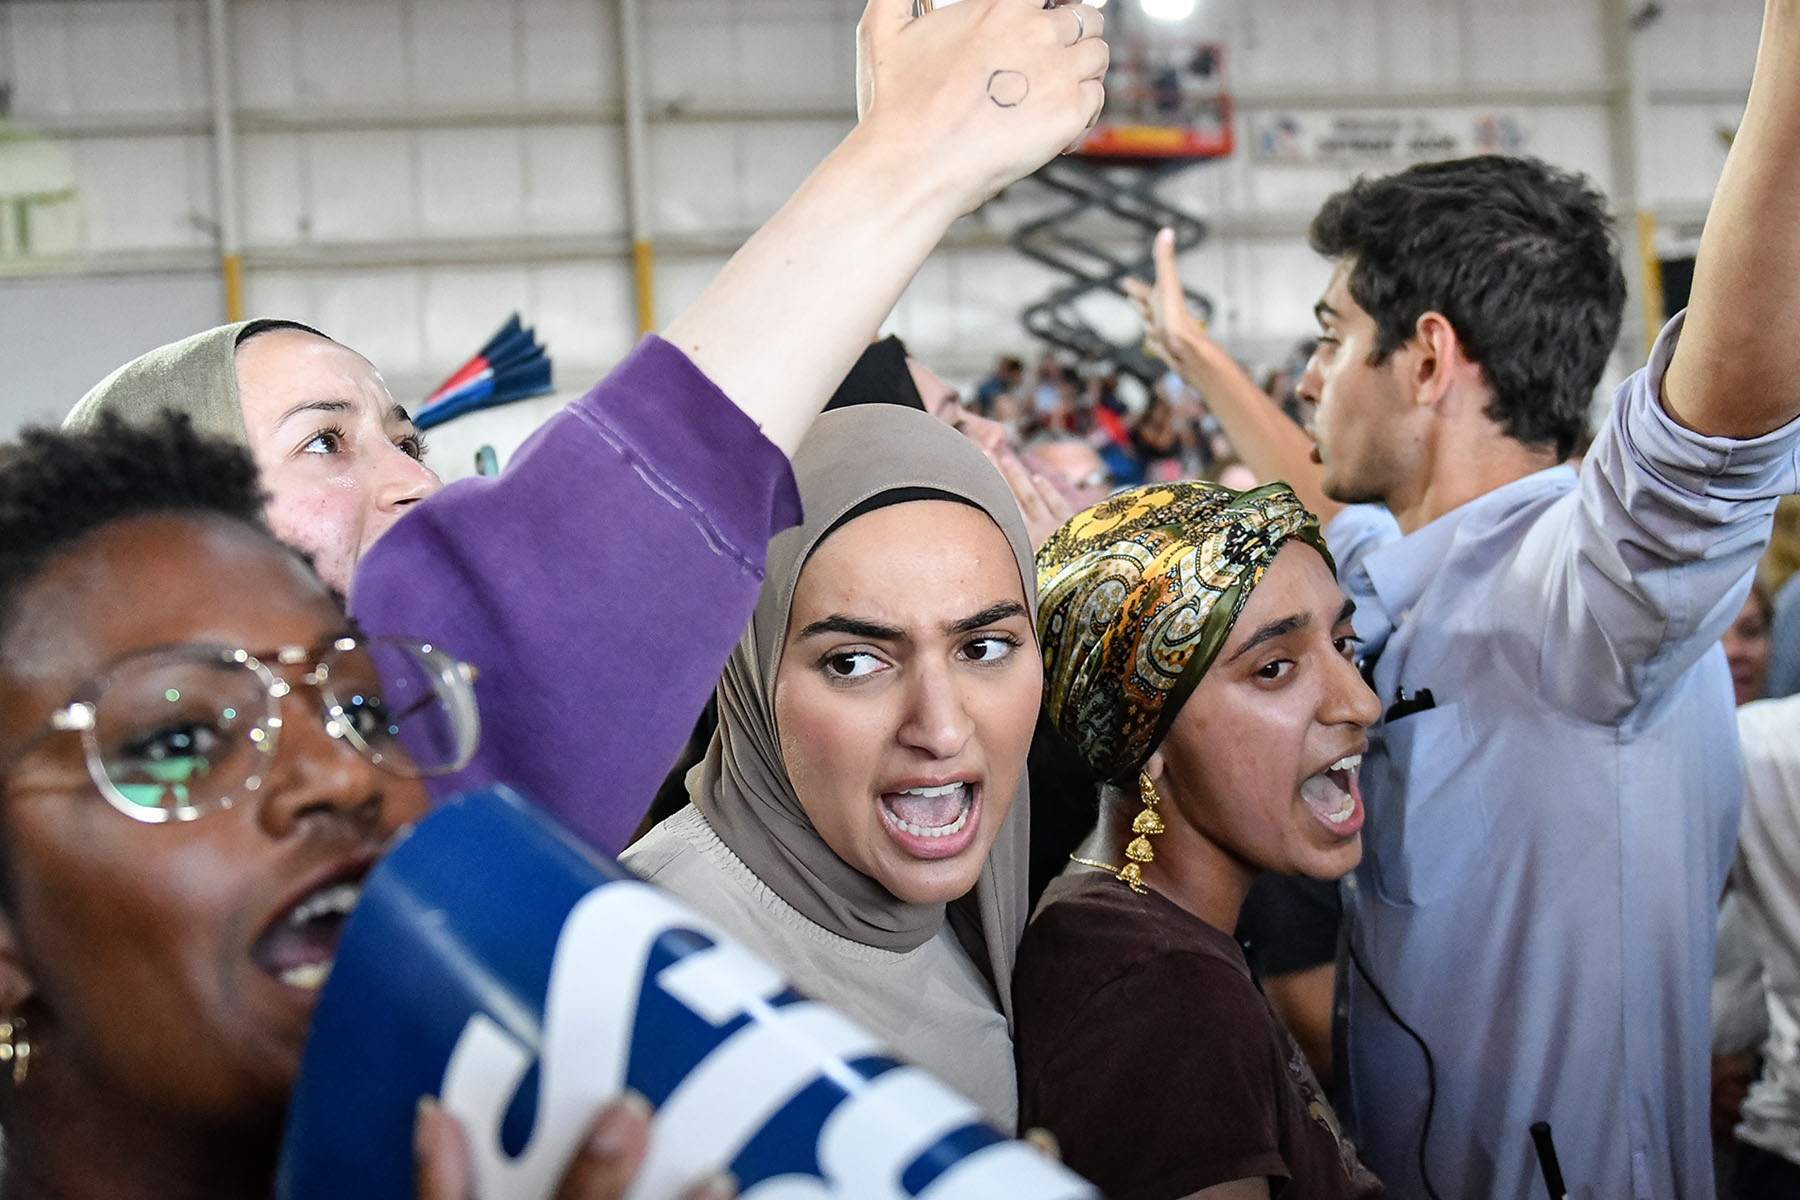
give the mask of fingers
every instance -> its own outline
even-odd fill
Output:
[[[990,458],[998,468],[1019,505],[1028,526],[1045,519],[1048,515],[1043,495],[1033,482],[1033,477],[1016,454],[1007,449],[1002,448],[988,453]]]
[[[720,1173],[692,1188],[683,1194],[681,1200],[732,1200],[739,1195],[736,1180],[728,1173]]]
[[[420,1098],[416,1111],[414,1133],[414,1193],[417,1200],[469,1200],[471,1191],[466,1147],[459,1123],[442,1109],[433,1097]]]
[[[1044,520],[1050,523],[1052,533],[1075,514],[1073,506],[1048,478],[1040,474],[1031,474],[1030,479],[1038,495]],[[1041,1131],[1048,1137],[1048,1131]]]
[[[1110,49],[1106,42],[1090,36],[1070,45],[1069,56],[1075,78],[1088,81],[1099,81],[1103,79],[1110,62]],[[1089,11],[1086,5],[1076,7]]]
[[[913,0],[869,0],[857,24],[857,39],[859,47],[867,47],[871,50],[882,48],[896,34],[913,20]]]
[[[1027,469],[1020,458],[1009,449],[1002,448],[989,452],[989,456],[1001,472],[1019,507],[1032,549],[1037,550],[1074,514],[1068,502],[1048,479]]]
[[[554,1200],[619,1200],[635,1177],[648,1143],[651,1109],[644,1097],[634,1092],[628,1092],[601,1112],[590,1129],[588,1136],[578,1148],[554,1196]]]
[[[1039,1126],[1028,1129],[1021,1135],[1021,1139],[1029,1144],[1041,1154],[1053,1162],[1061,1162],[1060,1142],[1049,1129]]]
[[[1156,287],[1159,302],[1166,306],[1174,305],[1173,311],[1185,311],[1186,304],[1176,258],[1175,237],[1172,228],[1165,227],[1158,232],[1153,243],[1153,260],[1155,265]]]

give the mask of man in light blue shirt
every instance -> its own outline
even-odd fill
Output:
[[[1316,312],[1324,334],[1300,388],[1316,405],[1317,453],[1183,313],[1170,245],[1160,242],[1158,288],[1139,291],[1153,346],[1207,396],[1244,459],[1264,478],[1286,478],[1323,516],[1385,714],[1362,766],[1365,860],[1344,887],[1346,962],[1340,971],[1349,1108],[1365,1160],[1399,1197],[1535,1197],[1545,1194],[1530,1126],[1549,1123],[1571,1195],[1591,1200],[1709,1195],[1708,1006],[1716,907],[1733,847],[1741,792],[1729,677],[1716,642],[1743,602],[1778,497],[1800,479],[1800,12],[1771,0],[1753,94],[1701,244],[1690,312],[1664,330],[1645,369],[1626,381],[1578,476],[1565,460],[1616,334],[1624,292],[1603,200],[1579,180],[1530,161],[1494,157],[1428,165],[1355,186],[1325,204],[1311,238],[1338,266]]]

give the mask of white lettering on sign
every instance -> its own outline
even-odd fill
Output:
[[[551,1195],[597,1111],[623,1090],[651,949],[664,933],[692,929],[717,943],[684,956],[658,973],[654,985],[719,1031],[748,1015],[749,1019],[728,1036],[721,1034],[662,1104],[653,1125],[648,1153],[627,1200],[668,1200],[705,1173],[726,1166],[795,1096],[822,1079],[832,1079],[846,1094],[817,1129],[815,1152],[822,1174],[743,1181],[745,1200],[983,1200],[1002,1195],[1021,1200],[1093,1200],[1092,1189],[1019,1142],[988,1145],[951,1164],[914,1199],[901,1186],[901,1175],[920,1154],[954,1131],[981,1119],[974,1107],[916,1068],[896,1067],[869,1081],[846,1068],[845,1061],[884,1053],[880,1043],[831,1009],[809,1001],[771,1004],[787,987],[779,974],[727,940],[712,924],[647,884],[614,881],[595,889],[574,905],[559,934],[545,1000],[535,1125],[523,1151],[513,1158],[502,1147],[501,1130],[507,1109],[533,1062],[533,1050],[484,1013],[468,1020],[446,1064],[441,1097],[466,1130],[477,1197],[540,1200]]]

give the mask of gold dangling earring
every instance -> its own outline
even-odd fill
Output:
[[[1143,892],[1142,868],[1154,860],[1154,850],[1149,838],[1164,832],[1165,826],[1157,810],[1158,796],[1154,783],[1146,772],[1140,772],[1139,783],[1140,798],[1144,807],[1134,818],[1131,829],[1135,836],[1126,848],[1125,855],[1128,861],[1118,872],[1118,878],[1137,892]]]
[[[0,1064],[11,1063],[12,1084],[18,1086],[23,1084],[27,1076],[32,1047],[26,1028],[26,1022],[22,1016],[12,1015],[0,1018]]]

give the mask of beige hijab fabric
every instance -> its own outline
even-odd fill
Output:
[[[148,352],[119,368],[88,392],[63,421],[63,428],[79,432],[94,428],[103,412],[114,412],[131,424],[143,424],[168,409],[188,414],[198,432],[243,446],[249,444],[237,384],[234,352],[246,327],[267,322],[237,322],[208,330]]]
[[[946,919],[946,906],[903,902],[837,856],[818,835],[799,804],[781,758],[773,708],[774,683],[798,578],[812,552],[846,514],[888,493],[927,489],[968,501],[988,514],[1006,536],[1016,558],[1027,603],[1035,610],[1035,574],[1029,541],[1020,513],[1002,478],[972,441],[917,409],[871,404],[827,413],[818,418],[793,460],[806,520],[770,542],[765,580],[751,623],[726,666],[718,692],[720,722],[705,758],[688,776],[691,797],[722,841],[772,890],[813,923],[855,942],[903,953],[936,936]],[[973,892],[948,906],[948,918],[961,943],[992,981],[1002,1011],[1011,1020],[1010,984],[1014,954],[1025,923],[1029,824],[1028,786],[1021,761],[1018,791]]]

